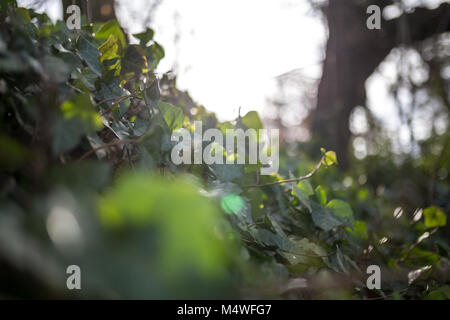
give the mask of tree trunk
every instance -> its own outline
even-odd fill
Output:
[[[81,8],[81,13],[86,16],[89,22],[106,22],[110,20],[116,19],[114,4],[114,0],[62,0],[64,21],[68,16],[66,12],[67,7],[73,4],[77,5]]]
[[[326,49],[326,56],[323,67],[323,74],[319,85],[317,106],[312,115],[311,128],[314,137],[318,137],[322,146],[336,151],[344,167],[348,164],[349,145],[351,134],[349,127],[349,118],[352,111],[357,105],[364,106],[366,101],[365,82],[394,47],[401,44],[407,44],[425,39],[436,34],[450,30],[450,4],[443,4],[436,9],[430,10],[423,8],[417,8],[414,12],[389,21],[382,21],[381,30],[369,30],[366,25],[367,18],[366,9],[371,4],[377,4],[382,8],[391,3],[385,0],[371,1],[365,3],[339,0],[330,0],[325,12],[328,21],[329,37]],[[398,24],[400,21],[408,26],[408,39],[397,37]]]

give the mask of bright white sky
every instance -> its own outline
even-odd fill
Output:
[[[229,120],[237,118],[238,108],[242,106],[242,113],[252,110],[262,111],[267,99],[276,89],[274,77],[296,68],[315,65],[310,71],[311,76],[319,77],[321,56],[320,47],[325,40],[325,31],[318,18],[306,15],[308,8],[305,1],[280,0],[282,1],[264,0],[164,0],[156,12],[152,26],[156,30],[155,38],[166,48],[166,57],[162,62],[159,69],[163,72],[175,67],[178,78],[178,86],[182,89],[187,89],[195,100],[216,113],[220,119]],[[127,8],[129,1],[120,1],[120,17],[132,32],[142,31],[142,26],[139,21],[128,19],[130,12],[136,11],[139,1],[134,4],[135,8]],[[176,45],[174,39],[178,35],[180,39]]]
[[[236,118],[240,106],[242,115],[251,109],[261,113],[268,103],[266,99],[274,96],[277,91],[275,77],[294,69],[301,68],[303,75],[314,78],[320,78],[324,44],[326,40],[326,31],[319,17],[311,14],[306,0],[163,0],[153,15],[151,26],[155,31],[155,39],[163,45],[166,55],[159,67],[159,73],[174,69],[178,77],[178,87],[187,90],[196,101],[217,114],[220,120],[230,120]],[[395,56],[393,61],[383,64],[379,72],[374,74],[368,82],[368,105],[385,124],[388,131],[401,136],[403,131],[392,100],[389,96],[386,78],[398,72]],[[143,22],[148,14],[149,3],[144,0],[118,0],[117,14],[122,25],[131,33],[144,31]],[[44,10],[54,19],[62,18],[61,0],[47,0]],[[404,143],[408,146],[409,136],[403,136]],[[30,0],[18,0],[19,4],[25,5]],[[439,0],[429,0],[429,3],[438,4]]]
[[[195,100],[217,114],[220,120],[229,120],[237,118],[239,106],[243,114],[251,110],[262,111],[266,103],[266,98],[271,97],[276,91],[274,77],[297,68],[302,68],[305,75],[316,78],[320,77],[322,54],[321,49],[326,39],[325,30],[317,16],[311,16],[307,1],[279,0],[163,0],[155,12],[151,26],[155,31],[155,39],[164,46],[166,54],[158,69],[161,73],[174,68],[178,77],[178,87],[187,90]],[[118,0],[117,14],[122,25],[132,34],[144,30],[143,21],[148,13],[143,10],[149,7],[145,0]],[[61,19],[61,0],[48,0],[44,8],[53,19]],[[27,0],[18,0],[19,4],[27,3]],[[178,36],[179,42],[174,40]]]

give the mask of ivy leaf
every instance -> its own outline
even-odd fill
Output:
[[[124,75],[131,73],[134,74],[139,74],[147,72],[148,67],[146,58],[143,49],[139,46],[135,45],[131,45],[127,47],[122,63],[122,67],[121,74]]]
[[[448,285],[444,285],[437,289],[432,291],[427,295],[424,298],[424,299],[429,300],[445,300],[450,299],[450,286]]]
[[[310,182],[308,181],[310,180],[303,180],[298,183],[297,186],[300,191],[305,198],[308,199],[309,197],[310,196],[314,194],[314,191]]]
[[[286,206],[286,202],[287,202],[286,198],[283,194],[280,186],[272,186],[272,189],[275,194],[275,197],[277,201],[280,211],[281,215],[286,217],[289,215]]]
[[[90,42],[83,37],[79,38],[77,49],[78,47],[78,55],[85,61],[88,66],[97,76],[101,76],[101,65],[99,61],[99,58],[101,55],[100,51]]]
[[[347,202],[337,199],[333,199],[335,200],[331,200],[327,205],[326,208],[330,209],[337,216],[343,218],[349,222],[353,226],[354,219],[353,214],[353,212],[350,206]]]
[[[20,7],[15,9],[16,16],[18,17],[20,22],[23,24],[27,24],[31,22],[31,18],[29,12],[26,8]]]
[[[321,206],[313,202],[311,203],[312,211],[312,219],[315,225],[325,231],[329,231],[338,226],[342,225],[343,221],[333,213],[330,209],[321,207]]]
[[[61,83],[66,81],[71,73],[70,66],[64,62],[61,58],[53,57],[55,56],[46,55],[43,60],[44,71],[48,77],[53,81],[57,83]]]
[[[156,80],[152,82],[150,86],[145,89],[144,93],[144,97],[148,102],[153,101],[155,102],[159,100],[160,96],[160,92],[159,85],[157,80]]]
[[[182,127],[184,120],[184,114],[181,108],[174,106],[171,104],[165,102],[159,101],[158,102],[158,106],[164,118],[164,119],[168,126],[171,131],[174,131]]]
[[[445,226],[446,224],[447,218],[444,212],[439,208],[435,206],[430,206],[432,207],[429,207],[424,210],[425,226],[427,228],[433,228],[439,226]]]
[[[26,160],[28,153],[27,149],[16,140],[4,135],[0,135],[0,150],[3,150],[0,154],[0,171],[13,171],[23,165]]]
[[[278,251],[280,255],[287,259],[291,265],[304,264],[311,264],[318,261],[317,259],[308,256],[312,255],[316,255],[321,257],[326,255],[326,251],[319,246],[309,241],[307,238],[297,239],[291,237],[289,238],[281,236],[275,238],[277,244],[281,250]]]
[[[69,67],[69,69],[73,71],[78,69],[82,70],[83,66],[81,59],[71,52],[60,52],[56,54],[59,58],[63,60],[65,64]]]
[[[85,93],[76,96],[72,99],[64,102],[60,108],[62,116],[58,116],[54,121],[53,126],[53,142],[52,144],[55,155],[73,149],[78,144],[80,139],[83,134],[88,134],[101,129],[103,125],[100,115],[95,111],[89,94]]]
[[[147,29],[143,32],[134,34],[132,35],[140,41],[140,45],[143,46],[147,45],[148,42],[152,40],[154,35],[154,31],[150,28],[145,28]]]
[[[64,117],[67,119],[75,118],[83,123],[87,130],[100,130],[102,127],[102,121],[100,115],[95,111],[90,95],[86,93],[78,95],[74,98],[63,103],[60,108]]]
[[[287,236],[280,225],[275,219],[273,216],[269,215],[267,215],[267,217],[269,221],[270,224],[276,233],[283,237],[286,237],[287,239]]]
[[[249,227],[249,232],[255,240],[255,241],[264,246],[272,247],[277,246],[277,242],[273,239],[276,235],[272,232],[268,230],[259,228],[251,227],[250,229]]]
[[[83,132],[81,126],[76,121],[72,120],[65,119],[62,117],[58,117],[53,121],[52,128],[52,148],[55,155],[57,155],[70,150],[77,146],[80,140],[81,136]]]
[[[307,208],[311,213],[312,209],[310,203],[309,199],[308,201],[309,195],[300,189],[297,184],[293,183],[292,182],[292,186],[294,194],[295,194],[305,208]]]
[[[113,69],[118,69],[117,74],[121,73],[120,72],[120,64],[119,45],[119,41],[116,35],[110,35],[107,41],[104,42],[99,48],[99,50],[102,54],[99,60],[101,63],[105,64],[109,61],[113,60],[113,63],[109,64],[107,67],[108,70]]]
[[[303,238],[299,240],[292,240],[302,251],[309,254],[311,253],[316,255],[322,259],[325,263],[328,263],[328,259],[326,250],[321,247],[313,242],[306,238]]]
[[[154,42],[148,49],[148,54],[147,56],[149,60],[149,69],[151,70],[155,70],[158,65],[160,61],[165,55],[165,53],[163,47],[156,42]]]
[[[95,34],[95,39],[99,40],[101,42],[105,41],[112,35],[116,37],[120,42],[121,47],[124,48],[126,45],[125,37],[123,33],[117,20],[111,20],[111,21],[104,23]]]
[[[241,120],[242,124],[244,124],[247,128],[251,128],[256,130],[263,129],[263,125],[261,120],[257,112],[255,111],[249,111]]]
[[[133,234],[139,235],[139,230],[145,230],[146,234],[153,234],[153,244],[139,247],[148,265],[156,267],[151,268],[161,276],[165,276],[179,284],[187,285],[186,270],[193,276],[205,275],[209,279],[215,279],[224,275],[225,269],[231,249],[218,237],[215,227],[221,222],[220,213],[211,201],[201,196],[198,192],[198,184],[187,176],[181,176],[174,180],[166,179],[141,171],[121,175],[115,187],[105,192],[98,202],[98,216],[102,225],[111,233],[124,227],[134,228]],[[158,229],[163,232],[150,232]]]
[[[333,151],[327,151],[323,148],[321,148],[321,152],[324,154],[325,158],[324,158],[322,163],[327,166],[331,166],[335,164],[338,164],[336,153]]]
[[[353,227],[353,231],[351,228],[346,228],[347,231],[355,237],[360,239],[367,240],[368,238],[367,224],[363,221],[356,220],[354,223]]]
[[[98,78],[98,75],[91,70],[90,68],[86,67],[82,69],[80,74],[78,74],[78,78],[81,82],[88,90],[93,91],[96,89],[95,84]]]
[[[315,190],[316,197],[319,203],[320,204],[324,206],[326,205],[327,201],[327,197],[325,189],[321,186],[319,185]]]

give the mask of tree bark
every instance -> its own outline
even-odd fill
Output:
[[[394,47],[402,44],[409,45],[428,38],[434,35],[450,30],[450,5],[446,3],[433,10],[422,8],[416,8],[413,13],[403,15],[395,19],[387,21],[382,20],[381,30],[369,30],[366,25],[367,17],[366,10],[369,4],[376,4],[383,8],[392,2],[383,0],[365,2],[330,0],[325,12],[328,21],[329,37],[326,48],[326,56],[323,67],[323,74],[319,85],[317,107],[312,113],[311,130],[314,137],[319,137],[320,142],[325,148],[335,150],[345,168],[348,163],[349,145],[351,134],[349,127],[349,119],[352,111],[357,105],[364,106],[366,101],[365,82]],[[400,22],[408,26],[408,37],[398,37],[398,27]]]
[[[66,12],[67,7],[74,4],[79,6],[82,14],[86,16],[89,22],[106,22],[110,20],[116,19],[115,9],[114,4],[114,0],[62,0],[64,21],[68,16]]]

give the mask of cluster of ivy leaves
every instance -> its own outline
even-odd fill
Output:
[[[52,23],[46,15],[19,6],[12,0],[1,0],[0,25],[0,182],[0,263],[5,271],[0,276],[0,296],[37,297],[167,298],[262,297],[305,298],[449,298],[450,292],[446,277],[448,266],[448,244],[444,241],[437,242],[430,251],[423,248],[423,243],[446,224],[446,216],[439,207],[426,208],[415,233],[428,234],[398,249],[383,247],[383,238],[371,230],[372,226],[343,199],[351,197],[333,192],[330,179],[336,179],[337,156],[331,151],[322,150],[322,157],[314,161],[290,159],[281,151],[281,175],[259,176],[261,164],[251,165],[174,165],[170,156],[174,143],[170,138],[173,131],[183,127],[193,132],[193,121],[202,120],[204,129],[262,129],[262,122],[256,112],[250,112],[231,122],[220,123],[215,116],[176,88],[176,77],[155,71],[165,51],[153,38],[154,32],[149,28],[128,40],[116,20],[101,24],[84,24],[80,30],[69,30],[64,22]],[[65,289],[65,267],[76,263],[83,271],[83,290],[76,293]],[[366,266],[379,263],[383,273],[382,290],[369,290],[366,286]],[[311,179],[295,179],[311,172],[316,173]]]

